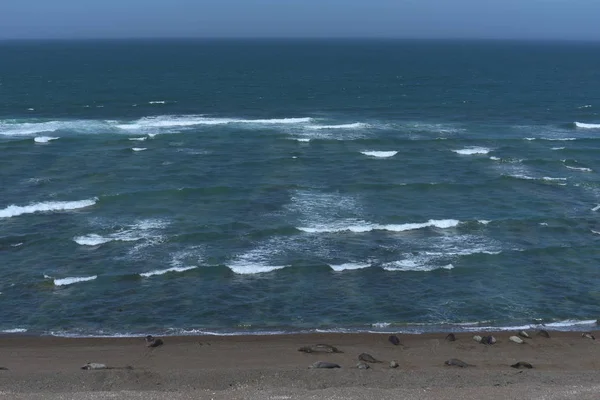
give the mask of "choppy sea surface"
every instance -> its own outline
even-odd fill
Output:
[[[588,328],[600,314],[600,43],[412,41],[296,41],[150,41],[0,42],[0,328],[1,332],[84,336],[141,334],[224,334],[327,331],[434,331],[542,325],[557,329]]]

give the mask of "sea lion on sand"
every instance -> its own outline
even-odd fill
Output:
[[[8,368],[4,367],[0,367],[0,370],[10,370]]]
[[[454,333],[450,333],[445,337],[445,341],[446,340],[451,342],[456,341],[456,338]]]
[[[298,351],[308,353],[344,353],[335,347],[327,344],[315,344],[317,345],[308,346],[304,346],[299,348]]]
[[[526,331],[522,330],[518,332],[518,336],[522,336],[521,337],[530,339],[531,337]]]
[[[445,360],[445,365],[451,366],[455,366],[463,368],[469,367],[473,367],[476,365],[469,364],[463,361],[458,359],[453,358],[446,361]]]
[[[156,347],[160,346],[164,344],[163,340],[159,338],[155,338],[151,335],[147,335],[145,339],[146,341],[146,346],[149,347]]]
[[[550,338],[550,334],[545,330],[543,329],[541,329],[537,331],[537,335],[540,336],[547,338]]]
[[[478,335],[474,335],[473,337],[473,341],[474,340],[479,343],[483,342],[482,341],[482,337]]]
[[[358,369],[369,369],[370,367],[367,363],[363,362],[360,362],[356,365]]]
[[[395,335],[390,335],[388,338],[389,342],[393,344],[394,345],[399,345],[400,343],[400,342],[399,338]]]
[[[522,344],[525,342],[522,339],[517,336],[511,336],[510,335],[509,340],[514,342],[518,344]]]
[[[95,370],[108,369],[108,368],[105,364],[97,363],[91,363],[89,362],[87,363],[81,367],[81,369],[86,370]]]
[[[481,342],[482,344],[491,345],[495,344],[497,341],[495,337],[491,335],[487,336],[482,337]]]
[[[390,368],[397,368],[399,365],[397,361],[393,360],[389,362],[391,363],[389,364]]]
[[[595,339],[594,335],[590,332],[585,332],[581,335],[583,338],[587,338],[590,339],[595,340]]]
[[[314,363],[308,368],[321,369],[326,369],[341,368],[339,364],[334,363],[321,361],[318,361]]]
[[[532,364],[531,364],[527,362],[520,361],[512,365],[511,366],[511,367],[519,369],[522,368],[526,368],[531,369],[533,368]]]
[[[361,353],[358,357],[359,360],[362,361],[370,363],[380,363],[383,361],[380,361],[374,358],[374,357],[367,353]]]

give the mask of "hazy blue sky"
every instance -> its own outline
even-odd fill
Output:
[[[438,38],[442,37],[556,39],[577,39],[600,40],[600,0],[326,0],[0,0],[0,38],[107,38],[130,37],[376,37]]]

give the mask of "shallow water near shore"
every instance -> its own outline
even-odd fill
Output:
[[[421,332],[545,325],[553,329],[588,329],[599,318],[600,164],[600,48],[597,44],[559,43],[384,41],[184,41],[92,42],[0,42],[0,305],[0,332],[75,336],[134,335],[146,332],[175,335],[347,331],[398,331]]]

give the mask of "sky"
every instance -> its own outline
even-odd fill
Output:
[[[322,38],[340,37],[522,39],[600,40],[600,0],[328,0],[0,0],[0,39],[70,38],[75,39],[91,38],[234,37],[299,37]]]

